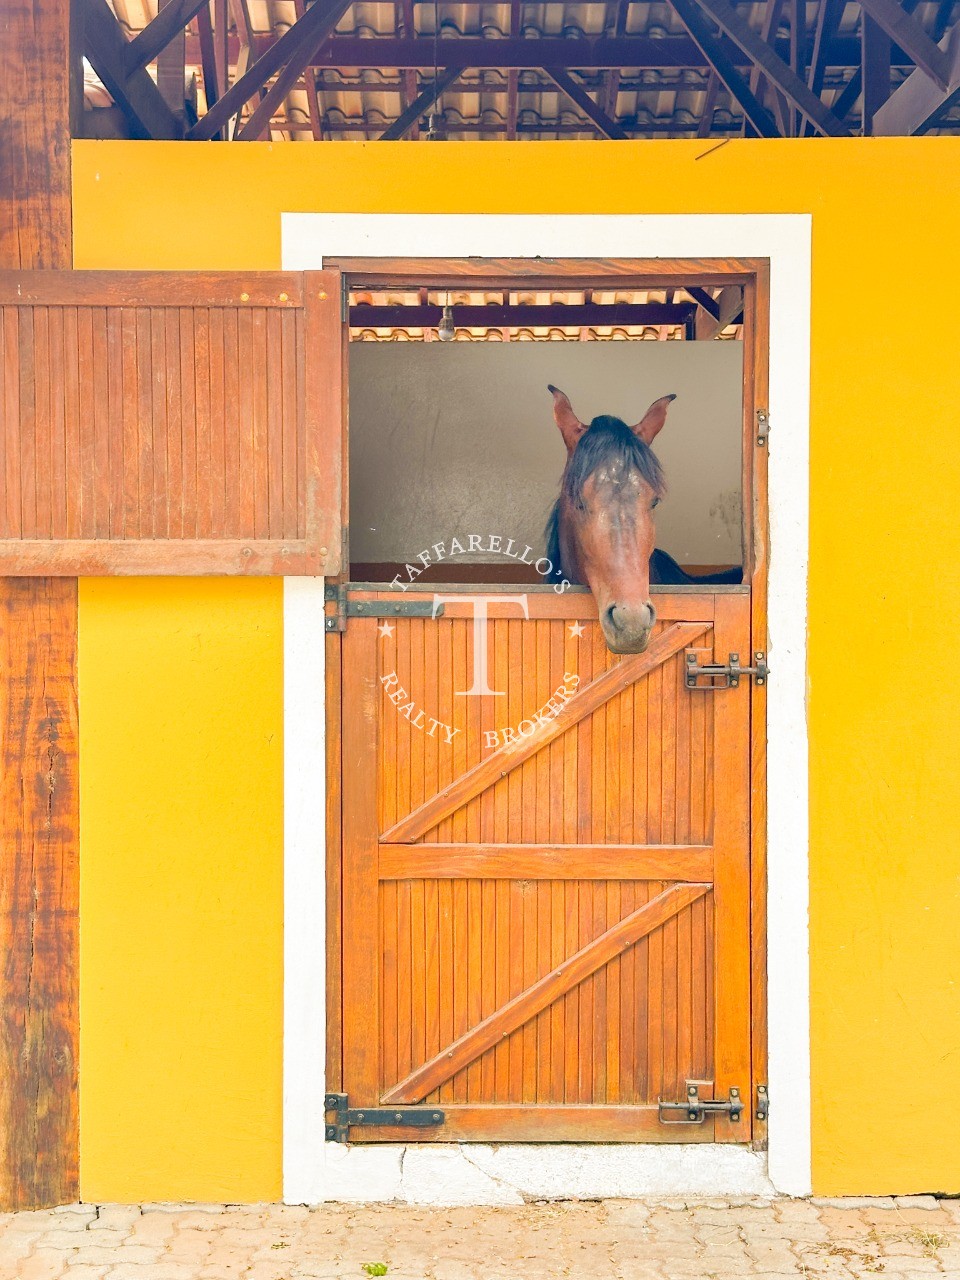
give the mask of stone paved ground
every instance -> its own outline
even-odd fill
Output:
[[[60,1210],[0,1216],[0,1280],[358,1280],[385,1274],[389,1280],[552,1280],[553,1276],[587,1280],[728,1280],[732,1277],[912,1280],[926,1274],[960,1278],[960,1201],[910,1197],[893,1200],[820,1201],[752,1200],[550,1202],[503,1208],[447,1209],[391,1205],[306,1208],[274,1206],[74,1206]]]

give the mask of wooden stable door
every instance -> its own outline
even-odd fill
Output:
[[[342,645],[342,1086],[352,1108],[425,1105],[444,1113],[440,1127],[351,1127],[350,1140],[745,1141],[751,1138],[750,843],[750,680],[722,690],[689,690],[684,683],[688,652],[703,664],[750,653],[750,595],[746,587],[658,594],[656,632],[645,654],[620,658],[606,651],[590,594],[513,586],[473,600],[477,588],[453,588],[435,618],[433,592],[404,593],[402,607],[419,607],[427,616],[363,617],[398,602],[398,590],[351,589]],[[700,1096],[727,1099],[733,1087],[746,1104],[739,1121],[711,1113],[699,1124],[662,1122],[657,1100],[681,1100],[688,1080],[701,1081]]]

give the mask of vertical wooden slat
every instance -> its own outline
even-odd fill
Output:
[[[104,538],[110,535],[110,439],[114,429],[111,419],[108,395],[108,354],[106,324],[106,309],[102,307],[90,308],[91,326],[93,385],[93,432],[94,436],[93,457],[95,469],[92,486],[95,537]]]
[[[153,461],[153,378],[150,310],[139,306],[136,310],[137,355],[137,408],[136,421],[138,452],[138,479],[136,525],[130,536],[152,539],[155,535],[156,523],[154,508]]]
[[[139,405],[138,382],[138,337],[135,311],[125,307],[121,312],[121,325],[123,360],[122,438],[123,468],[123,493],[122,538],[135,538],[139,536],[139,442],[138,417]],[[87,506],[84,502],[82,510],[84,524],[88,527]],[[81,372],[81,388],[85,382]],[[80,312],[82,318],[87,309]]]
[[[62,308],[50,308],[48,312],[49,336],[49,362],[47,370],[47,379],[49,391],[50,441],[50,464],[48,478],[50,493],[50,530],[52,538],[66,537],[67,479],[66,458],[64,334]]]
[[[252,310],[251,323],[252,349],[258,354],[258,358],[250,362],[250,389],[252,416],[252,454],[248,463],[252,471],[253,485],[254,536],[264,538],[269,537],[269,460],[267,426],[268,422],[267,395],[267,371],[265,358],[267,334],[266,314],[262,306]]]
[[[210,492],[214,478],[211,466],[213,421],[210,392],[210,310],[196,307],[193,313],[194,332],[193,341],[193,384],[195,400],[196,442],[196,523],[197,535],[202,538],[210,537],[212,532],[212,505]],[[256,369],[260,364],[259,353],[252,347],[250,364]],[[249,529],[252,536],[254,530],[252,520]]]
[[[24,528],[22,513],[20,439],[21,401],[21,375],[19,351],[20,311],[16,306],[6,306],[2,308],[4,340],[3,361],[4,403],[4,435],[5,453],[3,473],[6,493],[6,536],[16,537],[22,535]]]
[[[49,308],[42,306],[34,308],[33,315],[34,346],[33,357],[34,407],[33,435],[34,449],[33,465],[36,469],[34,487],[36,518],[36,535],[41,538],[49,538],[51,534],[51,495],[49,481],[51,462],[50,390],[48,372],[50,358],[49,345]]]
[[[165,400],[166,434],[166,481],[167,537],[182,538],[184,525],[183,489],[182,395],[180,381],[180,354],[179,309],[169,307],[163,314],[164,385],[162,390]]]
[[[241,423],[239,409],[240,390],[239,379],[240,357],[238,315],[236,308],[228,308],[223,311],[223,356],[224,454],[224,519],[226,528],[240,530],[240,513]],[[285,414],[289,410],[285,403]]]
[[[266,312],[266,356],[264,361],[266,378],[267,443],[266,456],[268,475],[267,501],[268,505],[268,536],[273,539],[282,538],[284,529],[283,488],[283,432],[281,415],[283,382],[282,315],[277,309],[271,309]]]

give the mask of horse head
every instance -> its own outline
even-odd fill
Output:
[[[587,425],[578,419],[566,394],[550,385],[556,422],[568,452],[559,495],[548,524],[548,557],[571,583],[587,585],[594,595],[606,644],[614,654],[642,653],[649,642],[656,615],[650,596],[650,557],[654,550],[655,529],[653,512],[666,488],[661,466],[649,446],[665,424],[668,406],[676,397],[670,394],[655,401],[636,425],[629,426],[619,418],[605,415],[596,417]]]

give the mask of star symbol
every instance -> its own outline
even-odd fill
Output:
[[[569,629],[571,637],[580,637],[584,634],[585,628],[580,622],[574,622],[570,624]]]
[[[389,621],[385,621],[378,625],[378,630],[381,637],[389,636],[393,634],[395,628]]]

